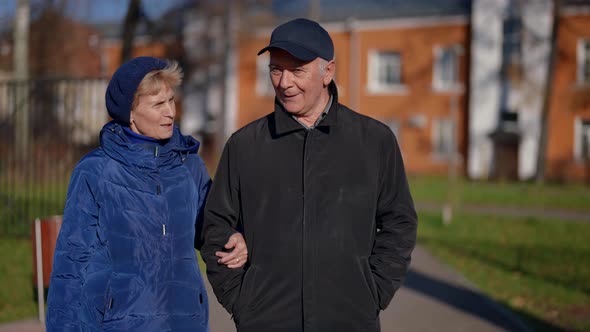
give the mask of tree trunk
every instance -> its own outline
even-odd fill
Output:
[[[132,55],[133,40],[135,35],[135,31],[136,27],[139,22],[141,15],[141,0],[131,0],[128,7],[126,16],[124,21],[123,30],[122,36],[123,42],[121,53],[121,63],[123,63],[130,59]]]

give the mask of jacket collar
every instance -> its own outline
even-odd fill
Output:
[[[108,156],[123,164],[131,167],[152,170],[163,167],[166,168],[175,165],[183,163],[188,154],[197,153],[200,143],[190,136],[185,136],[181,134],[179,129],[175,125],[173,135],[165,144],[161,144],[148,145],[133,143],[123,131],[121,125],[113,121],[111,121],[104,126],[100,134],[100,143],[102,148]]]
[[[283,106],[275,96],[275,102],[274,117],[274,126],[271,126],[274,136],[281,136],[296,131],[305,130],[305,128],[300,124],[285,110]],[[338,96],[337,87],[334,81],[331,81],[327,89],[333,98],[332,104],[328,113],[324,119],[315,127],[322,131],[326,131],[329,127],[337,124],[338,108]]]

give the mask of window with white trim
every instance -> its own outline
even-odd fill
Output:
[[[590,161],[590,119],[585,119],[577,118],[575,122],[574,139],[574,159],[578,162],[586,162]]]
[[[454,45],[450,46],[444,47],[436,46],[434,51],[433,82],[432,82],[434,90],[455,90],[460,88],[459,75],[459,58],[462,53],[462,47],[459,45]]]
[[[454,128],[455,128],[453,120],[450,118],[439,118],[437,119],[433,119],[432,126],[432,140],[433,154],[435,158],[440,159],[448,159],[454,151],[454,143],[455,133]]]
[[[590,39],[580,39],[578,42],[577,59],[577,63],[578,71],[577,80],[579,84],[590,84]]]
[[[368,68],[368,90],[371,92],[394,92],[402,90],[406,90],[402,82],[402,62],[400,52],[390,51],[373,50],[368,53]]]
[[[269,58],[268,51],[256,57],[256,85],[255,87],[257,96],[274,96],[274,89],[271,82],[269,74]]]

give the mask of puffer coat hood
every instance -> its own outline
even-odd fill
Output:
[[[47,331],[208,331],[208,300],[197,262],[195,250],[201,244],[202,209],[211,182],[203,162],[197,155],[199,143],[191,137],[182,135],[176,127],[173,136],[164,144],[145,145],[133,143],[128,139],[118,123],[112,122],[105,125],[100,136],[101,146],[84,157],[74,169],[69,186],[62,227],[57,241],[48,299]]]

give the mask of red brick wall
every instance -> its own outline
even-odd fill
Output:
[[[100,36],[98,32],[89,26],[69,19],[54,12],[48,11],[31,24],[30,31],[29,56],[29,69],[31,77],[101,77],[100,47]]]
[[[573,181],[590,180],[590,166],[578,163],[574,159],[574,127],[576,116],[590,121],[590,85],[582,86],[577,83],[577,46],[579,38],[590,39],[590,16],[586,15],[565,16],[560,19],[559,25],[557,46],[558,46],[554,77],[548,122],[547,171],[547,176],[552,179]]]
[[[468,50],[468,24],[451,25],[441,25],[405,28],[393,28],[357,32],[359,65],[357,82],[351,85],[350,60],[350,34],[345,31],[329,31],[335,43],[337,69],[336,78],[342,103],[354,108],[359,112],[385,121],[395,118],[401,124],[398,136],[402,149],[408,173],[443,173],[448,171],[448,163],[434,160],[432,153],[432,118],[450,115],[451,93],[434,92],[432,86],[432,76],[435,46],[462,45],[465,55]],[[268,37],[260,37],[242,36],[239,54],[239,81],[237,129],[272,111],[274,96],[262,97],[256,95],[256,53],[268,43]],[[372,95],[367,89],[368,53],[370,49],[401,51],[402,65],[402,79],[407,88],[407,94]],[[463,134],[465,127],[465,93],[460,91],[457,98],[457,114],[459,118],[459,149],[464,152],[466,142]],[[427,119],[424,128],[411,128],[406,124],[408,119],[418,113],[422,113]],[[468,62],[463,55],[460,59],[460,81],[465,92],[469,83],[466,80]],[[350,105],[355,100],[358,106]]]

